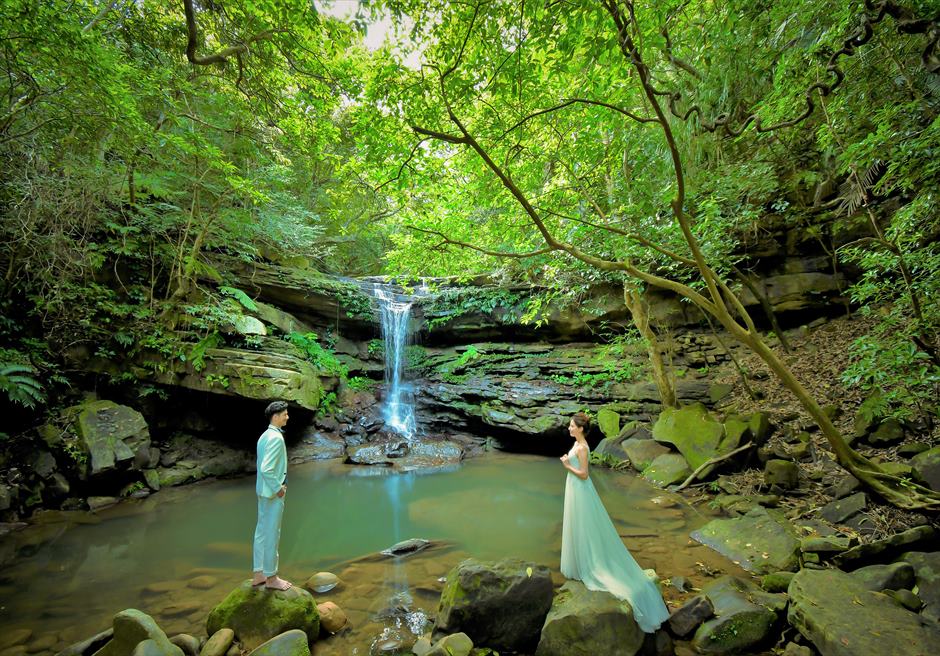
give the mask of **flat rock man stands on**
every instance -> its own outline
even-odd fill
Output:
[[[258,500],[258,516],[253,545],[253,569],[252,586],[263,586],[268,589],[288,590],[293,584],[278,577],[278,547],[286,490],[287,453],[282,430],[289,418],[287,402],[276,401],[269,404],[265,411],[270,425],[257,441],[257,475],[256,492]]]

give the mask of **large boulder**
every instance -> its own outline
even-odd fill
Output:
[[[749,581],[731,576],[724,576],[705,587],[702,592],[712,604],[715,617],[706,621],[696,630],[692,643],[697,652],[707,654],[725,654],[746,651],[756,647],[766,640],[778,618],[778,614],[786,608],[787,600],[784,594],[773,594],[762,591]]]
[[[918,595],[924,603],[922,616],[935,625],[940,627],[940,552],[907,552],[902,555],[902,560],[912,565],[914,569]]]
[[[672,444],[684,456],[690,467],[694,470],[719,453],[719,446],[724,436],[724,427],[700,402],[677,409],[667,408],[663,410],[653,428],[653,438],[658,441]]]
[[[87,402],[70,410],[77,415],[75,426],[81,447],[86,451],[89,457],[89,475],[94,476],[120,468],[126,469],[135,466],[141,469],[150,465],[150,438],[148,426],[142,414],[132,408],[106,400]]]
[[[660,456],[671,453],[670,449],[651,439],[629,438],[621,443],[621,447],[631,465],[639,472],[643,472]]]
[[[102,648],[94,652],[94,656],[127,656],[135,651],[140,644],[149,641],[146,650],[148,654],[161,654],[165,656],[184,656],[183,651],[177,646],[172,644],[164,632],[150,616],[136,609],[127,609],[117,614],[113,620],[113,637]]]
[[[342,437],[320,431],[316,426],[312,425],[305,428],[298,443],[288,447],[288,456],[292,464],[314,460],[341,458],[346,456],[346,445]]]
[[[922,452],[914,456],[910,461],[913,468],[921,480],[934,491],[940,491],[940,446],[937,446]]]
[[[621,419],[619,413],[609,408],[602,408],[598,410],[597,419],[597,424],[605,438],[615,438],[621,433],[620,422]]]
[[[712,548],[747,570],[759,574],[781,571],[795,571],[799,564],[800,541],[794,527],[780,511],[757,506],[742,517],[714,520],[689,534],[693,539]]]
[[[834,569],[820,570],[804,569],[796,574],[788,590],[790,601],[788,620],[806,639],[810,640],[822,656],[926,656],[935,654],[940,640],[940,633],[922,624],[918,615],[903,608],[887,595],[867,590],[862,582],[843,572]]]
[[[643,644],[644,635],[635,621],[631,605],[606,592],[590,591],[580,581],[567,581],[556,595],[544,624],[535,656],[596,656],[602,654],[612,656],[634,656]]]
[[[275,636],[293,629],[302,629],[310,642],[315,641],[319,633],[319,616],[313,595],[296,585],[284,592],[252,587],[250,580],[246,580],[210,612],[207,621],[207,634],[212,635],[223,628],[232,628],[237,639],[248,649],[253,649]]]
[[[677,453],[669,452],[655,458],[643,472],[643,477],[661,487],[665,487],[684,481],[692,472],[684,457]]]
[[[517,559],[506,559],[496,562],[484,562],[467,558],[449,572],[442,592],[435,627],[435,634],[467,633],[475,645],[491,647],[498,650],[522,651],[534,649],[539,639],[540,632],[552,602],[552,585],[549,568]]]

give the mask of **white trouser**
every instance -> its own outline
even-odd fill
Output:
[[[253,572],[261,572],[267,577],[274,576],[278,570],[278,546],[280,535],[281,522],[284,506],[284,497],[269,498],[258,496],[258,518],[254,536],[253,551]]]

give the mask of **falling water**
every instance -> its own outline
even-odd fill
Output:
[[[405,348],[408,344],[412,301],[397,295],[387,288],[377,284],[374,288],[375,296],[379,300],[381,319],[381,327],[385,349],[385,372],[386,394],[384,408],[384,417],[387,427],[407,439],[411,439],[416,434],[416,423],[415,419],[412,387],[403,380],[405,365]]]

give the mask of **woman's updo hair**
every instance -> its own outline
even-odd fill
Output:
[[[583,412],[578,412],[572,416],[571,420],[575,423],[575,425],[582,429],[585,435],[590,431],[591,425],[591,420],[589,416]]]

